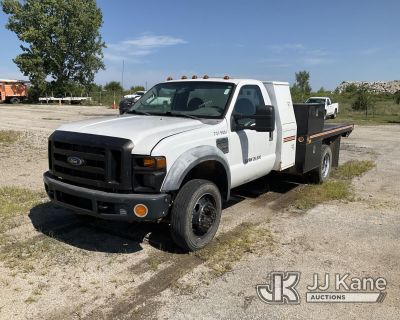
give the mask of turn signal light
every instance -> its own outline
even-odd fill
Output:
[[[134,210],[133,210],[135,215],[141,218],[146,216],[148,213],[148,207],[143,204],[138,204],[134,206]]]
[[[166,168],[166,161],[165,157],[145,157],[143,160],[143,166],[149,168],[159,169],[163,169]]]

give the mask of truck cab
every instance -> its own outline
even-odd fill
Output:
[[[45,188],[51,200],[78,213],[108,219],[130,221],[166,221],[170,224],[172,237],[178,245],[187,250],[197,250],[209,243],[217,232],[222,210],[222,202],[229,199],[231,189],[275,171],[293,171],[299,174],[311,174],[319,184],[329,178],[330,168],[338,163],[340,137],[348,135],[352,130],[352,126],[323,127],[323,110],[316,104],[293,106],[288,83],[247,79],[209,78],[193,79],[170,80],[156,85],[146,93],[123,115],[110,118],[94,119],[63,125],[49,137],[49,171],[44,174]]]

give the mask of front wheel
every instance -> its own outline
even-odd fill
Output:
[[[310,172],[312,182],[315,183],[320,184],[328,180],[329,178],[332,166],[332,153],[331,148],[327,145],[323,144],[321,148],[321,153],[320,162],[319,166]]]
[[[199,179],[195,179],[189,181],[181,188],[176,197],[172,208],[171,217],[171,234],[175,243],[182,248],[189,251],[194,251],[202,248],[211,242],[217,231],[220,221],[222,208],[220,191],[215,184],[207,180]]]
[[[13,104],[19,104],[21,102],[19,98],[15,97],[14,97],[10,99],[10,103]]]

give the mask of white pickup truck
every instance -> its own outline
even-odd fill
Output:
[[[323,104],[325,107],[325,119],[331,118],[334,119],[336,118],[339,110],[339,104],[337,103],[332,103],[330,98],[328,97],[311,97],[305,102],[308,103],[316,103]]]
[[[172,237],[176,244],[187,250],[197,250],[209,243],[215,235],[221,218],[222,202],[229,199],[231,189],[268,174],[272,171],[287,171],[309,175],[316,182],[320,183],[328,179],[331,168],[338,165],[341,137],[350,135],[353,125],[324,124],[324,110],[321,104],[305,104],[293,105],[288,83],[251,80],[247,79],[210,78],[188,79],[167,81],[156,85],[123,115],[112,117],[87,120],[63,125],[50,136],[48,144],[49,170],[44,175],[45,190],[53,202],[82,214],[108,219],[128,221],[167,221],[170,225]]]
[[[145,91],[136,91],[136,92],[124,96],[125,99],[133,99],[134,101],[135,102],[140,99],[140,97],[144,95],[147,92]]]

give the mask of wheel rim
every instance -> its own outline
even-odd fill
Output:
[[[328,153],[326,153],[323,159],[322,164],[322,175],[325,179],[328,176],[330,168],[330,157]]]
[[[193,209],[192,216],[192,229],[193,233],[197,236],[203,236],[208,233],[211,228],[216,220],[217,215],[217,211],[216,204],[214,197],[210,194],[203,194],[197,201]]]

